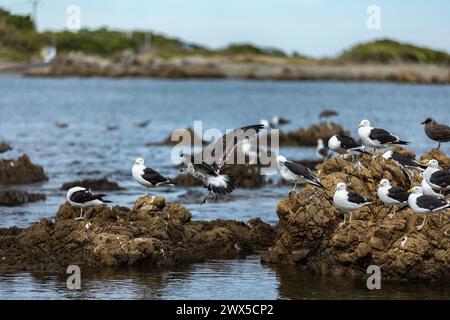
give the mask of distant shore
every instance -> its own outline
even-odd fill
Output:
[[[166,59],[150,55],[137,57],[133,56],[114,60],[92,55],[76,54],[69,54],[59,57],[51,64],[0,62],[0,72],[18,73],[31,77],[59,77],[70,76],[93,77],[91,76],[116,78],[123,77],[148,77],[172,79],[188,79],[192,78],[209,79],[224,79],[222,78],[266,80],[301,81],[368,81],[433,84],[450,84],[450,66],[427,64],[408,64],[404,63],[390,64],[347,64],[325,63],[296,63],[286,59],[248,56],[227,57],[221,56],[212,57],[196,56],[178,57]]]

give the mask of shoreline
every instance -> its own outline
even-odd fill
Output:
[[[251,57],[244,58],[189,56],[166,59],[150,56],[146,57],[145,61],[130,61],[106,59],[101,57],[78,54],[71,54],[59,57],[50,64],[28,62],[22,63],[0,62],[0,74],[10,73],[22,75],[26,77],[81,77],[130,78],[181,79],[226,79],[272,81],[323,81],[354,82],[380,82],[423,84],[450,84],[450,66],[426,64],[357,64],[315,63],[300,63],[288,60],[276,59],[266,59]],[[145,59],[140,57],[134,57],[138,59]]]

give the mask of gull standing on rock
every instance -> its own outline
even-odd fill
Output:
[[[389,214],[389,218],[393,218],[397,210],[399,205],[408,203],[409,194],[407,190],[399,187],[391,186],[390,182],[386,179],[380,180],[379,187],[377,193],[380,200],[386,205],[394,207],[394,212]]]
[[[450,170],[444,170],[440,169],[438,161],[434,159],[432,159],[427,162],[428,168],[424,171],[423,176],[426,181],[434,190],[438,190],[439,192],[444,191],[450,190]]]
[[[373,128],[369,120],[362,120],[358,127],[358,134],[364,145],[374,148],[374,152],[377,149],[381,149],[389,147],[396,145],[406,145],[410,143],[405,141],[399,139],[400,138],[385,130],[380,128]]]
[[[279,171],[283,179],[294,183],[293,187],[291,192],[294,192],[297,184],[310,184],[321,188],[325,188],[311,170],[302,165],[288,160],[283,156],[279,155],[276,159]]]
[[[153,188],[165,185],[170,186],[174,186],[170,181],[170,180],[164,177],[159,173],[151,168],[145,166],[143,158],[137,158],[134,162],[132,169],[132,173],[134,180],[146,189],[145,196],[147,196],[150,188]]]
[[[316,155],[320,158],[324,158],[322,159],[326,160],[331,156],[331,152],[329,147],[327,146],[325,146],[323,139],[318,138],[317,142]]]
[[[413,158],[396,151],[390,150],[386,152],[385,152],[382,157],[387,160],[392,159],[399,167],[407,169],[417,169],[422,170],[422,171],[426,169],[426,166],[421,164]]]
[[[420,124],[425,125],[424,129],[426,134],[430,139],[438,142],[438,146],[437,148],[439,151],[441,144],[441,143],[450,142],[450,127],[446,125],[438,123],[437,121],[430,117]]]
[[[102,198],[106,196],[105,194],[99,194],[95,195],[89,189],[82,187],[74,187],[69,189],[66,196],[68,202],[74,207],[80,207],[80,216],[74,220],[81,220],[85,218],[84,213],[84,208],[92,206],[99,206],[104,205],[112,202]]]
[[[425,226],[427,217],[429,214],[436,213],[443,211],[450,208],[450,202],[444,199],[437,197],[428,195],[424,195],[423,187],[415,187],[408,191],[412,194],[410,194],[408,199],[408,203],[413,212],[420,215],[425,215],[424,219],[421,225],[417,226],[417,230],[419,231]]]
[[[230,193],[235,189],[234,178],[227,175],[221,174],[221,170],[238,145],[247,139],[251,139],[258,135],[259,131],[265,128],[264,125],[252,125],[232,130],[228,132],[215,142],[205,147],[202,151],[201,158],[197,161],[195,155],[181,153],[180,156],[185,159],[183,160],[184,167],[179,171],[186,172],[202,182],[208,192],[204,197],[201,203],[206,203],[208,196],[214,193],[217,201],[217,194],[226,194]],[[209,150],[208,154],[204,157],[205,150]],[[217,149],[220,152],[216,153]]]
[[[352,154],[352,152],[364,153],[369,154],[371,154],[365,151],[364,152],[365,147],[359,143],[358,143],[351,137],[343,135],[334,135],[329,139],[328,143],[328,147],[332,150],[342,155],[348,154]]]
[[[350,213],[349,218],[349,223],[351,223],[352,217],[352,212],[372,203],[372,201],[368,198],[364,197],[353,191],[348,192],[345,183],[337,183],[336,190],[333,197],[333,201],[335,206],[344,212],[344,220],[339,226],[341,227],[346,224],[346,218],[345,214],[348,212]]]

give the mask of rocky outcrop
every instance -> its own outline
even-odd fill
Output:
[[[31,161],[27,155],[23,155],[16,160],[4,160],[0,159],[0,184],[20,184],[29,183],[40,182],[48,180],[47,176],[45,175],[44,170],[41,166],[34,165]]]
[[[12,150],[12,148],[8,143],[1,141],[0,142],[0,154]]]
[[[46,195],[39,193],[29,193],[25,191],[19,190],[0,190],[0,206],[19,206],[25,204],[25,203],[41,201],[46,199]]]
[[[72,207],[67,203],[61,206],[54,221],[42,220],[25,229],[16,228],[0,229],[0,271],[48,270],[63,270],[73,263],[82,267],[156,265],[169,265],[203,261],[214,258],[231,258],[248,255],[265,249],[274,243],[274,231],[272,227],[264,223],[259,219],[252,219],[247,223],[227,220],[203,221],[191,221],[191,213],[184,207],[178,204],[167,204],[163,197],[141,197],[131,210],[124,207],[93,207],[86,210],[86,220],[82,221],[73,220],[79,214],[79,210]]]
[[[109,191],[115,191],[124,189],[122,188],[121,188],[117,182],[111,181],[110,182],[107,178],[104,178],[100,179],[85,179],[85,180],[69,182],[65,183],[61,186],[61,190],[68,190],[74,187],[78,186],[94,190]]]
[[[295,131],[286,133],[281,131],[279,137],[280,146],[316,146],[319,138],[326,142],[331,137],[334,135],[346,135],[350,134],[340,125],[335,123],[327,123],[323,123],[315,124],[307,128],[301,128]]]
[[[263,186],[265,183],[264,176],[260,175],[260,168],[256,165],[225,165],[221,172],[224,174],[234,177],[235,185],[240,188],[257,188]],[[191,175],[189,174],[181,174],[171,181],[177,186],[193,187],[194,186],[202,186],[202,183]]]
[[[172,139],[172,135],[170,135],[162,141],[160,142],[155,143],[151,142],[152,143],[147,143],[146,146],[165,145],[172,146],[179,145],[181,142],[181,145],[185,146],[189,146],[189,142],[191,146],[194,146],[195,141],[197,141],[203,145],[207,144],[207,141],[202,140],[192,128],[188,128],[186,129],[191,138],[188,140],[173,141]]]
[[[409,188],[404,172],[390,160],[384,160],[379,152],[373,160],[370,155],[363,155],[358,162],[352,164],[341,157],[330,159],[318,167],[321,182],[326,186],[326,190],[318,189],[308,186],[284,199],[278,204],[277,213],[279,220],[279,236],[275,244],[262,257],[262,262],[303,265],[318,273],[344,274],[366,277],[367,266],[376,265],[381,268],[383,279],[431,279],[450,280],[450,223],[449,214],[436,214],[429,217],[427,226],[419,232],[415,227],[423,220],[407,208],[398,211],[393,219],[389,218],[390,209],[377,200],[373,204],[353,213],[353,223],[339,227],[339,223],[343,221],[343,214],[336,209],[331,201],[337,182],[345,182],[352,190],[376,200],[377,185],[382,178],[389,179],[392,184]],[[440,151],[434,150],[427,154],[423,155],[421,159],[438,158],[445,167],[450,159]],[[413,185],[419,184],[420,176],[416,171]]]

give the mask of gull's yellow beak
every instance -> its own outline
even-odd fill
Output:
[[[358,129],[362,127],[362,125],[360,123],[357,127]]]
[[[408,193],[410,193],[414,190],[412,188],[408,190]]]

